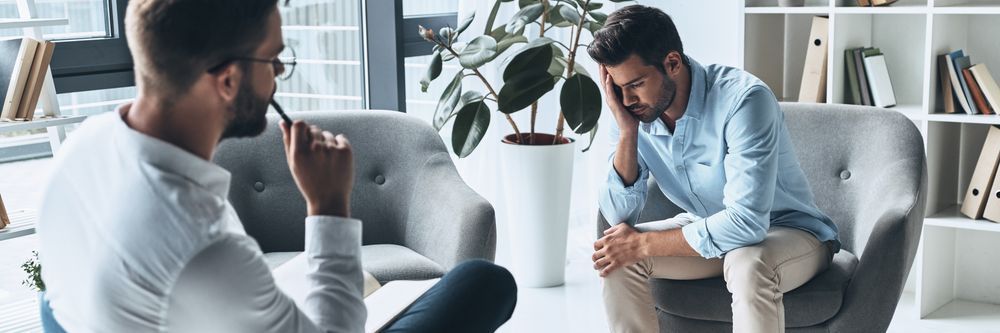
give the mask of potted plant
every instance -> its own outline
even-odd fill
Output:
[[[466,157],[479,145],[489,126],[493,109],[503,114],[512,132],[503,137],[501,147],[501,173],[505,180],[505,195],[509,217],[515,275],[521,285],[540,287],[561,285],[564,280],[565,252],[575,140],[565,137],[565,124],[576,134],[588,134],[592,144],[602,107],[601,93],[595,81],[577,62],[582,34],[591,34],[604,25],[607,15],[598,11],[604,4],[588,0],[495,0],[483,32],[463,43],[457,41],[466,32],[476,15],[468,16],[457,28],[445,27],[435,31],[421,27],[418,33],[434,46],[427,73],[420,82],[422,92],[441,74],[443,62],[457,61],[462,68],[449,82],[438,102],[432,123],[438,131],[453,119],[451,145],[456,156]],[[541,133],[536,130],[539,99],[554,91],[559,84],[559,103],[558,118],[552,133]],[[499,82],[491,82],[479,71],[480,67],[493,63],[500,63],[504,68]],[[530,123],[527,128],[518,126],[510,114],[530,109]],[[560,41],[545,36],[554,29],[570,29],[570,41]],[[505,20],[497,17],[500,7],[519,6],[517,13]],[[462,86],[465,77],[478,78],[475,87]],[[502,56],[517,44],[525,44],[509,56]]]
[[[46,287],[41,275],[41,263],[38,257],[38,251],[32,251],[32,256],[20,266],[28,276],[21,284],[37,292],[40,312],[40,321],[45,332],[64,332],[57,326],[51,311],[43,310],[48,307],[48,302],[45,296]]]

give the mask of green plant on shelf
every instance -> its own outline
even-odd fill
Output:
[[[474,14],[462,21],[457,28],[445,27],[436,32],[421,26],[418,32],[422,38],[434,44],[431,60],[426,73],[419,83],[424,93],[432,81],[441,75],[443,62],[457,61],[461,67],[444,90],[438,101],[432,124],[438,131],[453,118],[452,146],[454,153],[460,157],[466,157],[477,147],[488,129],[491,116],[491,104],[505,116],[515,135],[514,144],[531,145],[559,144],[563,141],[564,123],[576,134],[589,134],[592,144],[602,107],[602,98],[597,84],[576,61],[581,37],[584,32],[592,34],[604,25],[608,15],[597,11],[603,4],[588,0],[495,0],[483,33],[464,43],[456,42],[474,20]],[[537,142],[535,128],[538,109],[538,100],[553,90],[559,81],[564,81],[559,95],[560,107],[555,132],[551,142]],[[480,72],[479,67],[500,60],[507,65],[502,74],[502,86],[490,81]],[[530,107],[531,112],[529,133],[523,134],[510,115]],[[519,10],[501,25],[494,27],[500,7],[505,3],[518,6]],[[572,31],[567,44],[545,36],[550,30],[568,28]],[[486,90],[466,89],[463,94],[463,78],[475,76]],[[515,44],[527,44],[512,56],[500,58],[502,54]],[[537,36],[526,36],[525,27],[537,25]],[[627,0],[608,0],[617,3]]]
[[[25,280],[22,281],[22,284],[33,290],[40,292],[45,292],[45,285],[41,276],[41,263],[38,257],[38,251],[32,251],[32,257],[20,266],[28,276]]]

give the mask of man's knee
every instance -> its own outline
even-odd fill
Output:
[[[767,262],[766,257],[762,248],[753,246],[735,250],[727,253],[724,262],[724,277],[727,283],[727,287],[732,294],[756,293],[763,289],[773,290],[777,286],[776,274],[772,266]]]
[[[474,282],[477,286],[466,292],[480,293],[487,299],[497,299],[500,306],[505,309],[509,308],[512,311],[517,299],[517,287],[513,276],[508,270],[502,267],[485,260],[476,259],[465,262],[455,267],[449,275],[458,281]]]

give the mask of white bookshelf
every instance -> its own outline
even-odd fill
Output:
[[[60,110],[51,70],[46,71],[39,102],[44,114],[43,116],[35,116],[32,121],[16,121],[10,122],[0,121],[0,133],[16,132],[37,129],[45,129],[49,137],[49,144],[54,155],[66,137],[66,131],[65,126],[81,122],[87,118],[83,116],[62,116]],[[45,38],[41,27],[64,25],[70,24],[68,19],[59,19],[37,18],[37,11],[35,0],[17,0],[19,18],[13,19],[0,19],[0,29],[8,29],[19,28],[23,29],[23,36],[41,40]]]
[[[963,318],[963,309],[977,308],[973,316],[994,318],[1000,328],[1000,249],[1000,224],[982,220],[973,220],[960,214],[959,209],[990,125],[1000,125],[1000,115],[944,114],[940,101],[937,56],[958,49],[964,49],[974,63],[986,63],[994,77],[1000,78],[1000,40],[995,36],[1000,30],[1000,0],[901,0],[889,7],[858,7],[854,0],[807,0],[805,7],[780,7],[777,0],[741,0],[744,20],[742,27],[742,67],[763,79],[782,100],[797,101],[812,17],[817,15],[830,17],[826,103],[844,103],[846,91],[845,49],[870,46],[880,48],[885,55],[898,105],[892,108],[910,118],[923,134],[928,164],[928,203],[920,247],[910,277],[915,279],[916,308],[921,319]]]

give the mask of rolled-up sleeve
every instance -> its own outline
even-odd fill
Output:
[[[625,185],[614,166],[615,151],[619,138],[619,128],[613,124],[609,132],[612,147],[608,164],[608,176],[599,193],[599,206],[602,214],[609,224],[613,226],[624,222],[630,225],[634,226],[645,203],[648,187],[649,170],[641,158],[638,158],[639,177],[630,187]]]
[[[773,203],[776,186],[778,163],[777,145],[783,120],[783,116],[774,96],[766,87],[755,86],[748,89],[727,120],[724,134],[727,147],[727,152],[724,162],[726,181],[723,192],[725,209],[715,214],[683,227],[682,232],[689,245],[705,258],[717,258],[732,250],[761,242],[765,237],[770,224],[770,213]]]

